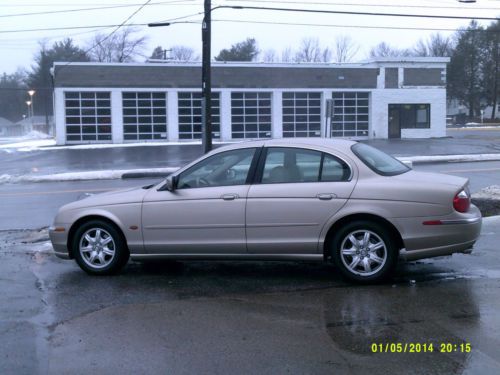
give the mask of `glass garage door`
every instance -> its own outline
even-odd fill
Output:
[[[111,123],[111,101],[109,92],[65,92],[65,112],[66,134],[66,141],[69,143],[94,142],[108,142],[112,140]]]
[[[232,138],[248,138],[252,139],[261,138],[271,138],[271,93],[267,92],[233,92],[231,95],[231,109],[232,131]]]
[[[309,92],[283,92],[282,105],[283,103],[283,137],[319,137],[321,134],[321,93]]]
[[[332,94],[333,104],[333,113],[331,123],[331,131],[332,137],[347,137],[368,136],[369,122],[369,93],[363,92],[335,92]]]
[[[179,134],[179,139],[200,139],[202,132],[202,94],[199,92],[178,92],[178,112]],[[212,134],[213,138],[220,138],[220,94],[214,91],[211,98],[212,116]]]
[[[167,107],[166,92],[122,92],[124,134],[124,141],[132,141],[163,140],[167,140],[167,116],[166,111]]]

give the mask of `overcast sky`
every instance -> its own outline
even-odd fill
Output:
[[[287,47],[296,48],[303,38],[318,38],[323,47],[332,47],[336,36],[340,34],[349,35],[360,47],[355,59],[361,60],[366,58],[371,47],[383,41],[395,47],[402,48],[410,47],[421,38],[426,38],[440,28],[442,33],[450,35],[453,29],[467,25],[469,21],[457,19],[403,18],[377,16],[275,12],[260,10],[217,9],[212,12],[212,55],[216,55],[219,50],[248,37],[256,38],[260,50],[275,49],[279,51]],[[72,37],[78,45],[85,46],[94,32],[110,33],[114,28],[98,28],[97,26],[120,24],[146,1],[140,0],[90,0],[86,3],[82,0],[0,0],[0,47],[1,51],[0,72],[12,73],[19,67],[28,69],[41,40],[49,44],[66,37]],[[453,0],[419,0],[415,1],[393,0],[312,0],[308,1],[290,0],[277,1],[267,0],[213,0],[211,5],[238,5],[318,9],[344,11],[447,15],[471,17],[500,17],[500,0],[478,0],[473,4],[466,4]],[[187,16],[181,21],[202,21],[203,0],[153,0],[131,19],[129,23],[145,23],[169,20]],[[173,45],[187,45],[201,53],[201,27],[199,23],[183,23],[160,28],[139,27],[140,32],[149,37],[148,55],[158,45],[168,48]],[[18,32],[27,29],[79,27],[96,26],[88,29]],[[63,13],[29,15],[25,13],[54,12],[67,11]],[[114,7],[106,9],[80,10],[97,7]],[[485,26],[492,21],[479,21]],[[408,30],[403,28],[414,28],[418,30]]]

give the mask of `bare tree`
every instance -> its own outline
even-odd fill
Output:
[[[321,47],[317,38],[304,38],[301,42],[300,48],[296,51],[294,58],[294,62],[330,62],[332,53],[329,48],[323,48]]]
[[[451,56],[454,47],[452,38],[447,37],[442,35],[438,33],[434,33],[426,40],[420,39],[412,49],[412,55],[422,57],[444,57]]]
[[[428,48],[429,56],[444,57],[451,56],[454,46],[452,39],[443,35],[439,33],[433,33],[429,38],[427,44]]]
[[[185,46],[179,45],[177,45],[170,48],[170,57],[172,60],[179,61],[196,61],[200,59],[193,48]]]
[[[283,62],[288,63],[293,61],[293,52],[291,48],[291,47],[287,46],[281,53],[281,62]]]
[[[106,34],[97,34],[90,40],[89,45],[93,47],[88,53],[92,61],[105,62],[131,62],[142,56],[147,44],[147,37],[138,35],[138,29],[130,27],[119,30],[110,36]]]
[[[321,55],[321,49],[319,44],[319,40],[316,38],[305,38],[301,40],[301,44],[298,50],[295,54],[294,60],[297,62],[316,62],[320,61]]]
[[[338,35],[335,41],[335,52],[334,57],[336,62],[347,62],[351,61],[358,52],[360,47],[354,42],[350,36],[346,35]]]
[[[412,55],[411,51],[407,49],[399,49],[395,48],[384,42],[381,42],[370,50],[369,55],[371,58],[382,57],[407,57]]]
[[[276,50],[272,49],[268,49],[264,51],[262,55],[262,61],[265,62],[277,62],[278,60],[278,56]]]

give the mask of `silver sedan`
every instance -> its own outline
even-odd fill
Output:
[[[352,141],[319,139],[289,139],[239,143],[217,149],[177,171],[158,184],[100,194],[62,206],[49,230],[56,256],[63,258],[74,258],[81,268],[90,274],[108,274],[118,272],[130,258],[137,260],[160,259],[279,260],[312,260],[333,262],[343,275],[354,281],[373,282],[389,276],[400,257],[410,260],[470,251],[480,233],[481,213],[471,202],[467,179],[448,175],[416,172],[392,157],[365,144]]]

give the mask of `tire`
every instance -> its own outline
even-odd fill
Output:
[[[393,271],[397,261],[398,251],[395,241],[388,230],[382,225],[375,222],[359,220],[348,224],[342,227],[334,236],[331,243],[331,255],[335,265],[347,279],[360,283],[374,283],[382,281],[388,277]]]
[[[72,240],[72,247],[75,259],[80,268],[89,274],[96,275],[107,275],[114,274],[121,270],[128,261],[130,254],[125,240],[122,234],[114,225],[102,220],[92,220],[85,223],[78,228],[75,233]]]

